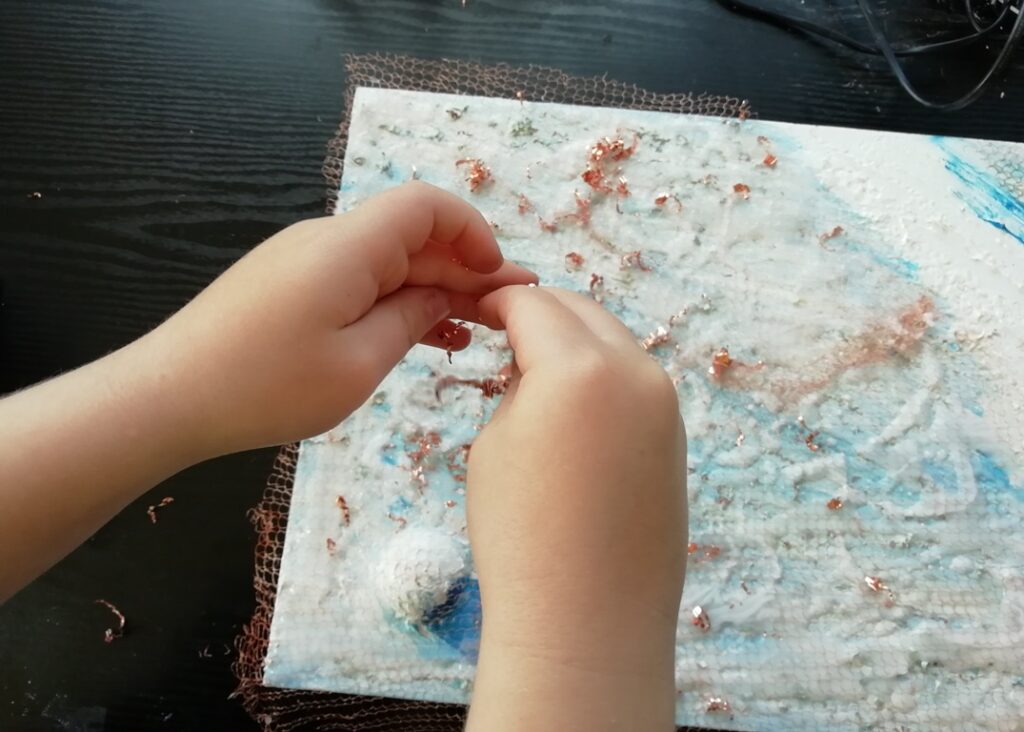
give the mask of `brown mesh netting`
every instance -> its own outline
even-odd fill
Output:
[[[267,730],[409,730],[429,732],[461,729],[465,718],[464,706],[263,687],[263,664],[267,649],[298,450],[295,444],[281,448],[260,503],[250,512],[257,534],[254,577],[256,607],[253,617],[235,643],[239,654],[234,669],[239,682],[236,692],[249,714]],[[599,77],[575,77],[553,68],[533,66],[483,65],[459,60],[426,60],[394,55],[347,55],[345,62],[347,77],[344,114],[336,135],[330,142],[322,171],[327,181],[327,211],[333,213],[340,182],[354,92],[359,87],[394,88],[540,101],[743,118],[750,114],[746,102],[730,97],[676,93],[658,95],[634,85]]]

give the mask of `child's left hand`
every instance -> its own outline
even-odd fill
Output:
[[[459,350],[469,345],[470,331],[444,318],[477,321],[476,300],[505,285],[536,282],[536,275],[503,259],[489,224],[473,207],[456,196],[426,184],[412,182],[377,196],[347,214],[299,222],[255,248],[149,338],[167,353],[167,369],[181,369],[192,398],[200,408],[207,452],[215,454],[296,440],[330,429],[358,407],[414,344],[421,342],[444,349]]]
[[[489,225],[474,208],[456,196],[422,183],[410,183],[372,198],[348,214],[297,223],[258,246],[173,317],[146,336],[91,364],[0,400],[0,461],[5,474],[0,490],[0,602],[77,545],[124,506],[154,484],[193,463],[225,453],[296,440],[330,429],[357,408],[417,341],[454,350],[468,346],[469,332],[444,318],[477,320],[477,299],[502,286],[536,281],[533,273],[503,260]],[[447,337],[436,331],[442,320]]]

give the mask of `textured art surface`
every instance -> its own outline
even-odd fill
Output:
[[[897,729],[902,725],[1011,730],[1024,713],[1024,385],[1021,314],[1024,310],[1024,150],[1009,144],[363,88],[356,96],[337,208],[344,211],[378,191],[415,177],[462,193],[490,219],[507,256],[538,270],[544,282],[588,293],[622,318],[676,382],[689,435],[690,559],[677,639],[678,721],[736,729]],[[469,698],[481,611],[464,525],[465,461],[474,437],[500,398],[509,353],[502,337],[477,329],[475,346],[453,357],[419,348],[389,377],[369,404],[333,431],[301,445],[265,672],[267,685],[455,702]]]

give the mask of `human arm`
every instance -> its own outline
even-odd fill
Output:
[[[154,484],[189,465],[225,453],[296,440],[329,429],[358,407],[416,341],[457,350],[468,345],[469,334],[444,317],[478,321],[476,300],[499,286],[534,281],[532,273],[503,260],[489,225],[467,202],[430,186],[415,182],[386,192],[345,215],[300,222],[256,247],[179,312],[146,336],[93,363],[0,400],[0,603],[88,537],[114,514]]]
[[[546,288],[509,287],[485,297],[480,304],[483,323],[506,328],[515,357],[515,375],[501,404],[470,450],[468,481],[469,532],[480,585],[483,614],[481,648],[467,729],[492,731],[548,729],[568,730],[671,729],[675,702],[674,663],[675,634],[686,559],[687,528],[685,435],[674,388],[664,371],[639,347],[634,336],[608,312],[584,296]]]

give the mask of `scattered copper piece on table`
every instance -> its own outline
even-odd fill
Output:
[[[743,183],[738,183],[733,186],[733,192],[741,195],[744,200],[749,200],[750,196],[750,187]]]
[[[157,523],[157,512],[158,510],[167,506],[174,502],[174,498],[169,496],[163,498],[158,504],[150,505],[147,509],[147,513],[152,524]]]
[[[118,622],[116,630],[112,628],[107,628],[104,633],[104,642],[108,644],[115,639],[123,636],[126,623],[126,619],[123,613],[112,603],[104,599],[97,599],[94,603],[103,605],[113,613]]]

